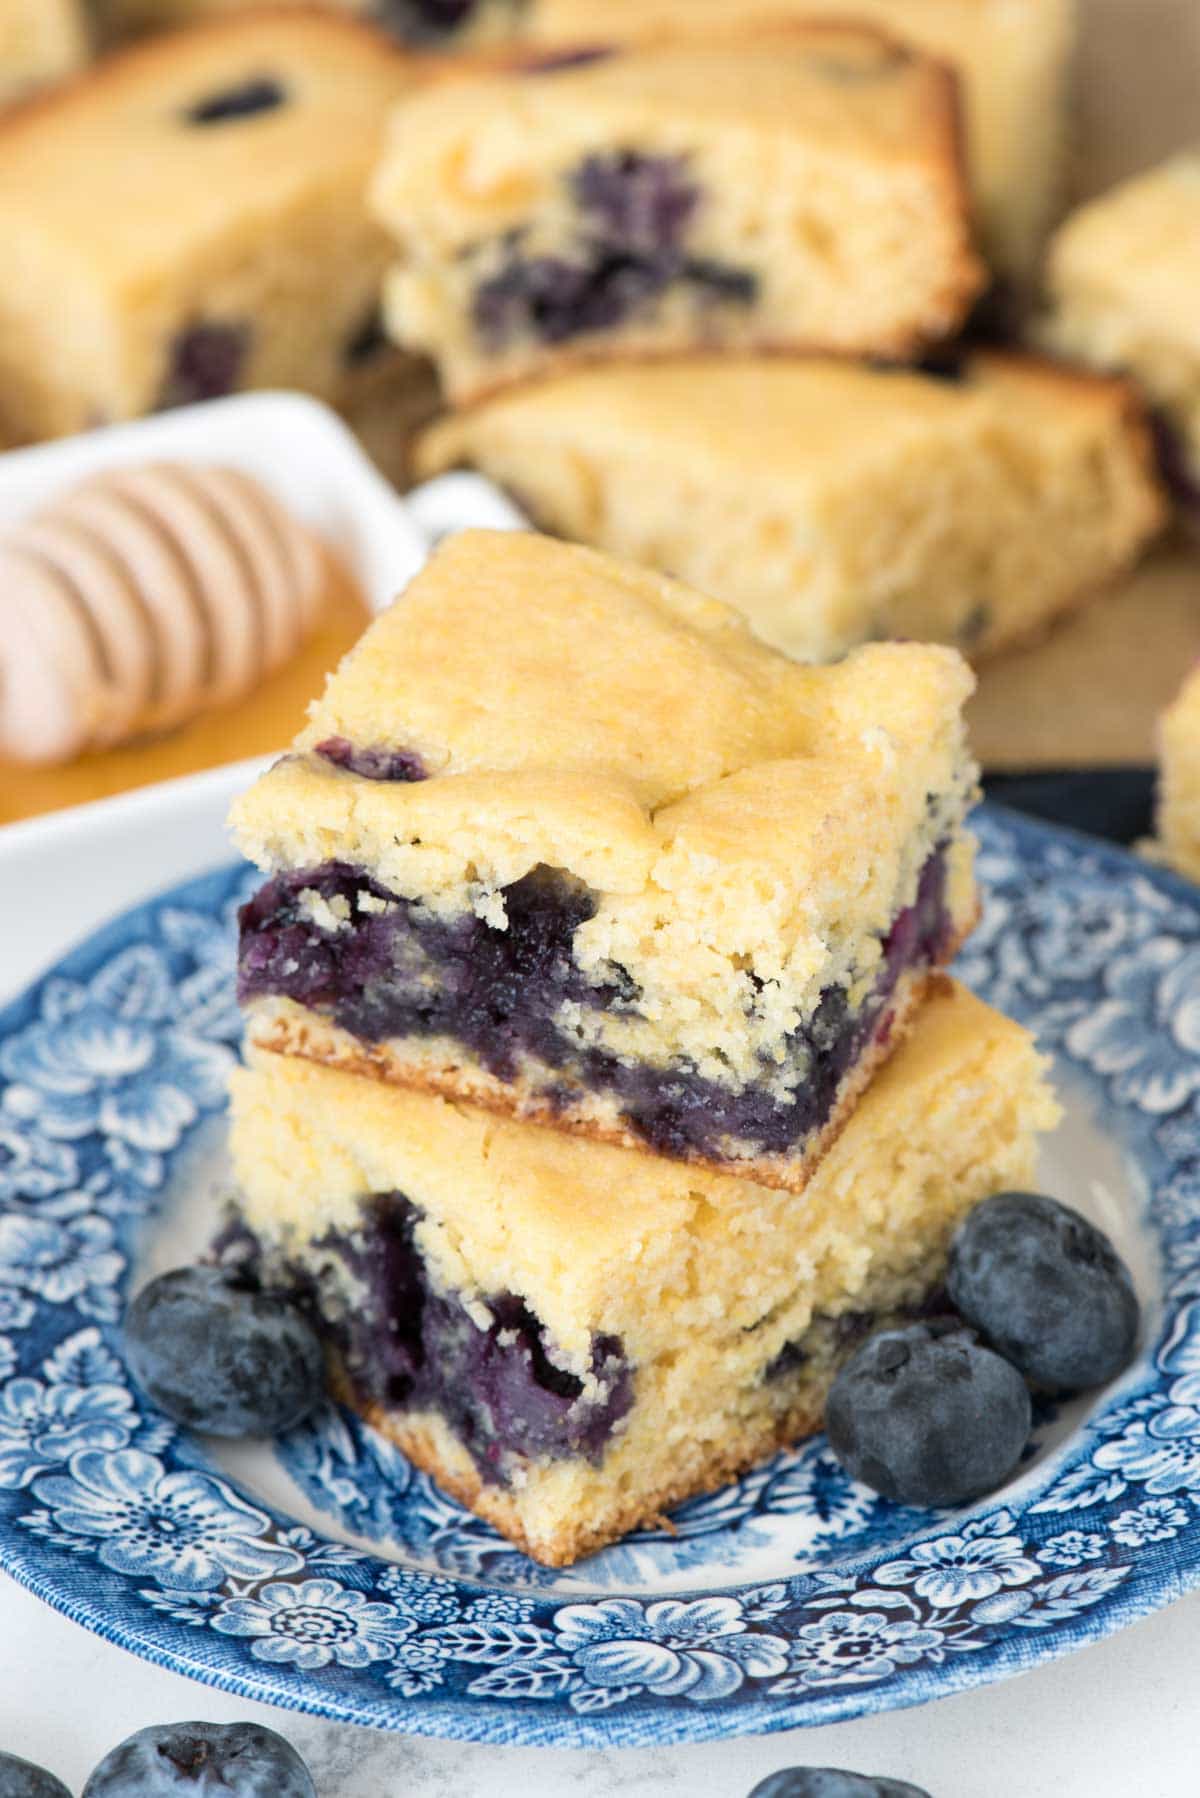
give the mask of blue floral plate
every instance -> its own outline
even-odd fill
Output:
[[[349,1416],[332,1410],[278,1444],[217,1449],[175,1431],[130,1386],[117,1323],[129,1286],[198,1249],[225,1181],[220,1110],[239,1029],[233,1001],[233,924],[246,870],[228,868],[145,903],[86,942],[0,1016],[0,1565],[64,1613],[134,1652],[245,1696],[382,1728],[508,1743],[630,1746],[782,1729],[920,1702],[1019,1671],[1097,1639],[1180,1595],[1200,1574],[1200,892],[1119,852],[984,808],[979,818],[988,911],[959,971],[986,996],[1033,1027],[1056,1056],[1068,1117],[1041,1170],[1046,1187],[1097,1216],[1133,1264],[1145,1301],[1144,1353],[1121,1385],[1072,1410],[1043,1417],[1023,1476],[997,1498],[955,1515],[907,1512],[848,1482],[819,1440],[676,1514],[673,1532],[647,1531],[563,1574],[537,1569]]]

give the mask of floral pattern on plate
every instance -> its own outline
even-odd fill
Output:
[[[1024,1478],[1003,1494],[951,1516],[895,1508],[848,1481],[820,1439],[679,1510],[673,1532],[644,1531],[566,1575],[540,1571],[408,1465],[386,1442],[334,1407],[263,1455],[331,1528],[319,1530],[237,1483],[207,1451],[156,1414],[129,1382],[117,1322],[144,1237],[219,1124],[226,1073],[234,1061],[233,929],[246,871],[224,870],[141,907],[94,937],[0,1016],[0,1564],[78,1620],[127,1647],[248,1695],[378,1726],[501,1742],[637,1744],[782,1728],[920,1701],[1031,1666],[1119,1627],[1200,1580],[1200,893],[1115,851],[984,809],[979,818],[987,913],[958,970],[991,1000],[1036,1029],[1066,1078],[1072,1104],[1092,1108],[1146,1201],[1145,1225],[1162,1269],[1162,1304],[1140,1363],[1070,1429],[1048,1419]]]

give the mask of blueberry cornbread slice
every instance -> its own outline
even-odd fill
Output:
[[[526,0],[313,0],[324,10],[361,17],[409,44],[442,48],[503,39],[512,34]],[[101,11],[110,29],[120,33],[173,27],[215,17],[263,9],[263,0],[101,0]]]
[[[1200,881],[1200,673],[1192,672],[1172,706],[1162,716],[1159,735],[1159,783],[1156,852],[1173,867],[1193,880]]]
[[[450,393],[460,399],[579,357],[644,355],[696,347],[811,347],[904,355],[956,328],[980,284],[981,270],[969,243],[953,76],[940,63],[865,29],[794,25],[751,29],[731,36],[638,45],[618,54],[548,59],[441,81],[398,107],[374,190],[375,209],[397,238],[400,260],[388,283],[385,312],[394,338],[433,357]]]
[[[0,0],[0,106],[56,81],[84,65],[89,47],[87,28],[80,0]]]
[[[574,1130],[799,1187],[906,1024],[929,977],[970,927],[977,907],[963,817],[975,791],[960,715],[972,678],[951,649],[874,645],[829,670],[795,666],[757,642],[732,611],[649,572],[531,534],[470,532],[451,539],[336,671],[294,749],[234,806],[235,837],[270,878],[243,913],[239,984],[257,1043]]]
[[[1149,431],[1133,392],[1119,381],[1079,375],[1030,358],[982,353],[964,360],[946,377],[825,359],[704,357],[585,369],[497,395],[434,426],[418,447],[417,466],[426,474],[467,461],[506,487],[547,530],[658,567],[741,609],[762,639],[796,657],[824,659],[878,636],[950,642],[979,657],[1028,637],[1130,566],[1163,518]]]
[[[322,1317],[342,1394],[443,1485],[541,1562],[566,1565],[818,1428],[832,1374],[875,1323],[935,1310],[954,1226],[978,1202],[999,1189],[1029,1186],[1037,1139],[1058,1117],[1039,1056],[1024,1031],[944,980],[799,1200],[738,1178],[559,1135],[259,1050],[233,1078],[233,1155],[247,1228],[271,1282],[297,1286]]]
[[[221,22],[151,41],[106,59],[88,76],[0,124],[0,428],[16,439],[49,437],[246,387],[298,387],[336,402],[370,354],[389,354],[374,323],[388,247],[363,198],[392,102],[413,85],[415,61],[358,22],[292,9]]]
[[[992,265],[1008,278],[1027,278],[1062,195],[1067,137],[1067,77],[1075,34],[1075,0],[854,0],[852,5],[831,6],[822,0],[755,0],[741,10],[753,20],[789,20],[801,15],[852,17],[882,28],[948,61],[963,81],[969,166],[984,248]],[[544,45],[630,43],[667,32],[695,34],[727,28],[732,10],[728,0],[531,0],[524,16],[524,36]]]
[[[1062,227],[1052,242],[1048,268],[1051,308],[1045,331],[1046,340],[1059,352],[1096,368],[1125,371],[1138,381],[1161,415],[1165,470],[1180,502],[1200,519],[1200,314],[1194,300],[1200,281],[1200,149],[1182,155],[1081,208]]]

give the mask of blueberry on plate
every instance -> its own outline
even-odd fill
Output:
[[[1029,1392],[1017,1370],[954,1321],[945,1320],[882,1331],[870,1338],[839,1371],[825,1409],[829,1442],[846,1471],[884,1496],[905,1504],[940,1508],[964,1503],[999,1488],[1015,1471],[1031,1429],[1032,1412]]]
[[[222,1725],[202,1721],[145,1728],[115,1747],[92,1772],[81,1798],[205,1798],[318,1798],[306,1764],[286,1740],[269,1729],[248,1722]]]
[[[40,1767],[22,1758],[0,1751],[0,1798],[72,1798],[69,1789],[59,1779]]]
[[[279,1434],[299,1423],[320,1405],[324,1388],[324,1359],[320,1341],[306,1316],[287,1297],[263,1290],[235,1270],[211,1266],[191,1266],[160,1275],[141,1290],[128,1309],[124,1324],[127,1362],[136,1381],[156,1405],[175,1421],[199,1431],[231,1438]]]
[[[748,1798],[929,1798],[929,1793],[906,1782],[868,1776],[832,1768],[792,1768],[779,1771],[758,1784]]]
[[[951,1246],[948,1287],[953,1304],[991,1346],[1037,1387],[1051,1393],[1070,1393],[1101,1385],[1119,1373],[1132,1359],[1139,1325],[1139,1305],[1130,1272],[1106,1235],[1078,1213],[1045,1196],[1010,1191],[985,1200],[962,1222]]]

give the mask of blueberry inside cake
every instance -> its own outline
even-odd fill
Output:
[[[629,46],[611,54],[546,54],[429,87],[397,108],[388,151],[374,183],[375,210],[397,240],[400,256],[388,287],[387,318],[396,341],[432,356],[452,397],[463,399],[565,360],[697,348],[812,346],[900,355],[956,329],[980,285],[981,273],[970,244],[952,78],[939,63],[871,31],[788,23],[717,37]]]
[[[953,650],[872,644],[828,669],[794,665],[757,642],[734,613],[654,574],[530,534],[467,533],[451,539],[336,671],[296,745],[234,807],[234,833],[267,878],[243,911],[238,986],[257,1045],[632,1146],[798,1189],[911,1019],[932,971],[946,962],[974,921],[976,902],[964,817],[976,790],[960,716],[972,679]]]
[[[565,1565],[817,1428],[835,1369],[877,1323],[938,1312],[949,1237],[963,1215],[990,1192],[1031,1180],[1036,1139],[1057,1113],[1027,1034],[948,982],[940,983],[910,1037],[872,1086],[800,1201],[747,1180],[580,1140],[258,1049],[233,1080],[233,1149],[242,1198],[236,1241],[270,1284],[294,1290],[320,1321],[339,1393],[453,1492],[541,1562]]]

